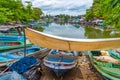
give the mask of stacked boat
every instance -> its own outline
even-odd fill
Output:
[[[110,50],[106,51],[89,51],[89,55],[93,65],[99,73],[103,76],[104,76],[105,79],[112,80],[120,80],[120,53],[114,52]]]
[[[52,71],[56,73],[57,77],[59,77],[63,75],[64,73],[73,68],[77,65],[77,61],[75,56],[77,56],[77,52],[73,51],[69,51],[55,50],[51,50],[48,56],[44,58],[44,65],[51,69],[52,69]]]
[[[6,62],[6,60],[9,61],[16,60],[20,59],[24,57],[24,48],[18,48],[20,49],[16,49],[3,52],[0,54],[0,62]],[[31,46],[33,47],[27,47],[26,50],[26,54],[27,56],[34,53],[35,52],[40,50],[40,47],[36,46]]]
[[[23,36],[0,36],[0,50],[4,50],[8,49],[6,50],[13,49],[24,47],[24,38]],[[26,41],[26,45],[27,47],[32,46],[32,43],[27,39],[25,39]]]
[[[25,55],[29,55],[35,53],[35,52],[40,50],[40,47],[36,46],[32,46],[34,45],[28,40],[30,39],[28,39],[23,36],[14,36],[10,35],[4,36],[1,35],[0,38],[0,64],[1,62],[0,66],[4,63],[8,62],[12,62],[22,58],[24,57],[24,51],[25,53],[24,49],[26,48],[26,52],[27,54]],[[24,40],[26,40],[26,44],[23,43],[25,43]]]

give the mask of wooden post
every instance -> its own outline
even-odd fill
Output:
[[[26,38],[25,31],[25,27],[23,27],[24,39],[24,57],[26,57]]]
[[[19,36],[22,36],[21,29],[20,25],[18,28],[17,26],[17,30],[19,34]]]

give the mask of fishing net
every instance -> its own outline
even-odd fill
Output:
[[[37,64],[38,62],[38,60],[34,57],[27,57],[23,58],[11,65],[10,70],[11,71],[15,71],[21,74],[22,74],[28,70],[31,66]]]
[[[7,72],[0,76],[0,80],[28,80],[26,78],[14,71],[12,72]]]

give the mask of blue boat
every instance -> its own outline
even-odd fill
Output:
[[[63,75],[64,73],[73,68],[77,65],[77,61],[75,56],[77,56],[77,52],[73,51],[69,51],[55,50],[51,50],[49,55],[48,56],[44,58],[44,65],[47,66],[47,67],[52,69],[54,73],[55,72],[57,76],[58,77],[59,77]]]
[[[12,49],[23,48],[24,46],[24,41],[19,40],[15,41],[10,40],[12,41],[7,41],[3,40],[1,41],[0,42],[0,51],[3,51]],[[28,40],[26,40],[26,45],[27,47],[32,46],[32,43]]]
[[[20,48],[20,49],[11,50],[7,52],[4,52],[0,54],[0,62],[4,62],[13,60],[17,60],[23,58],[24,56],[24,48]],[[26,48],[26,54],[27,56],[31,54],[34,54],[35,52],[40,50],[40,47],[36,46],[34,46]]]
[[[6,61],[7,62],[8,61],[13,59],[11,59],[7,60],[9,59],[1,56],[0,57],[0,62],[2,62]]]
[[[24,36],[0,36],[0,41],[13,41],[24,40]]]
[[[24,47],[24,36],[0,36],[0,51],[3,51],[7,49],[8,50],[18,48],[20,48]],[[32,46],[32,43],[28,40],[30,39],[25,38],[26,42],[26,46],[29,47],[27,46]]]

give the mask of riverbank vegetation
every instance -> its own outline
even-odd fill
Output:
[[[40,18],[40,16],[42,13],[41,9],[36,7],[32,7],[32,3],[28,1],[26,1],[26,4],[28,5],[23,5],[22,1],[20,0],[0,0],[0,24],[3,24],[8,22],[15,23],[18,21],[22,22],[23,23],[24,23],[30,20],[30,19],[35,20],[41,19]]]
[[[94,0],[92,6],[88,9],[87,10],[86,15],[85,16],[87,20],[99,18],[104,20],[104,24],[108,26],[108,25],[113,26],[116,28],[119,28],[120,30],[120,0]]]

